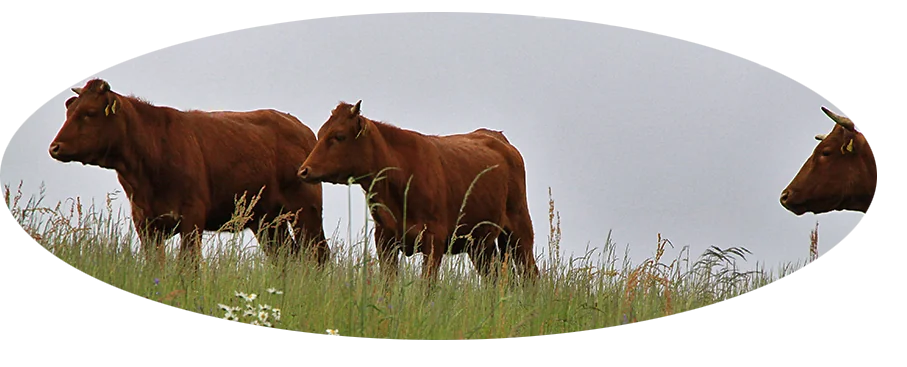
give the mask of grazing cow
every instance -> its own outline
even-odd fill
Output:
[[[368,202],[375,224],[375,238],[380,262],[387,275],[396,275],[398,250],[409,256],[416,252],[424,253],[423,276],[431,279],[437,274],[443,254],[466,252],[479,272],[487,276],[494,271],[493,260],[501,253],[511,252],[521,274],[538,277],[533,251],[533,231],[527,203],[524,161],[518,150],[510,144],[501,132],[481,128],[471,133],[446,136],[429,136],[372,120],[360,115],[360,101],[354,105],[340,103],[319,131],[317,144],[300,168],[299,176],[309,182],[327,182],[347,185],[350,178],[368,192]]]
[[[808,212],[818,214],[838,210],[849,210],[866,212],[873,198],[876,185],[876,167],[872,151],[863,134],[855,130],[854,124],[849,118],[838,115],[822,106],[822,111],[836,123],[831,133],[814,137],[819,141],[812,154],[782,193],[780,199],[781,205],[798,216]]]
[[[248,112],[227,112],[180,111],[169,107],[159,107],[132,96],[124,96],[112,91],[106,80],[92,79],[82,88],[72,88],[77,95],[66,100],[66,120],[48,149],[52,158],[64,162],[74,161],[115,170],[132,206],[133,220],[144,249],[157,246],[160,240],[178,232],[181,236],[181,254],[198,258],[202,230],[216,231],[232,220],[236,207],[236,198],[246,194],[248,199],[261,192],[260,198],[251,211],[253,218],[242,227],[253,229],[267,254],[275,254],[288,240],[290,253],[295,255],[302,247],[322,265],[330,256],[322,228],[322,185],[302,182],[297,175],[298,164],[305,159],[315,144],[314,132],[289,114],[271,110],[260,110]],[[293,241],[287,223],[300,223],[292,228]],[[278,223],[269,223],[280,216],[285,219]]]

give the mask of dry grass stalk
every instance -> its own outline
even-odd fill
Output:
[[[818,226],[819,224],[817,220],[815,227],[811,232],[810,239],[809,258],[809,262],[814,261],[818,256]]]
[[[668,265],[662,264],[660,261],[665,252],[666,245],[672,245],[668,239],[664,238],[658,232],[657,239],[657,247],[655,257],[646,260],[628,273],[624,292],[623,313],[631,316],[630,322],[635,322],[636,317],[633,314],[633,302],[637,297],[639,293],[649,294],[654,291],[659,291],[659,286],[662,295],[665,301],[663,310],[665,315],[671,315],[674,311],[672,296],[670,275],[677,263],[676,259]]]

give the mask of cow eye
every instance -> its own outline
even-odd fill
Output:
[[[823,150],[821,153],[822,156],[829,156],[831,155],[831,151],[829,150]]]
[[[342,135],[338,135],[334,137],[336,141],[340,142],[345,140],[346,138],[346,137]]]

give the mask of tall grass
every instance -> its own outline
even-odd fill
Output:
[[[110,195],[103,205],[83,204],[79,197],[49,206],[43,205],[43,187],[38,197],[22,202],[21,182],[17,190],[5,186],[5,200],[14,218],[32,238],[63,261],[107,283],[157,302],[228,320],[299,331],[379,338],[433,339],[465,339],[531,336],[593,329],[646,320],[701,307],[756,289],[801,267],[800,263],[786,265],[774,273],[758,267],[752,271],[740,271],[737,264],[751,254],[744,247],[712,248],[693,259],[685,246],[674,260],[662,258],[672,242],[656,233],[653,256],[635,264],[627,256],[617,257],[618,249],[609,234],[601,248],[588,248],[582,257],[562,258],[560,220],[553,197],[549,198],[549,228],[546,257],[537,258],[542,276],[532,284],[522,284],[503,266],[496,282],[479,277],[466,256],[445,256],[439,276],[430,288],[419,275],[419,255],[401,259],[399,275],[391,282],[381,276],[369,232],[363,231],[355,238],[348,229],[347,239],[330,238],[333,258],[322,270],[305,260],[279,260],[244,242],[240,226],[229,227],[223,235],[207,238],[197,272],[181,272],[175,246],[164,247],[164,266],[141,255],[130,219],[112,207],[117,196]],[[242,223],[245,211],[238,207],[236,223]]]

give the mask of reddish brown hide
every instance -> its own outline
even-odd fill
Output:
[[[857,131],[849,118],[838,115],[822,106],[823,112],[837,123],[828,135],[817,135],[816,139],[820,141],[809,158],[781,195],[780,202],[787,209],[798,216],[808,212],[818,214],[838,210],[848,210],[866,212],[873,198],[876,185],[876,167],[872,151],[863,134]]]
[[[423,276],[429,278],[435,277],[444,253],[456,254],[466,252],[480,273],[487,275],[495,271],[494,261],[501,253],[510,252],[519,272],[535,278],[538,274],[533,252],[533,231],[527,203],[524,161],[518,150],[510,144],[501,132],[481,128],[471,133],[446,136],[430,136],[371,120],[360,115],[361,100],[355,105],[340,103],[319,131],[316,146],[300,168],[299,174],[305,181],[349,184],[348,178],[372,194],[368,202],[376,227],[375,238],[382,269],[391,276],[396,274],[399,249],[409,256],[416,252],[424,253]]]
[[[190,254],[194,260],[198,257],[202,230],[216,231],[230,221],[236,208],[235,199],[245,194],[248,201],[262,190],[260,199],[252,210],[253,219],[243,226],[256,233],[265,251],[273,255],[287,242],[293,255],[303,247],[322,265],[330,256],[322,228],[322,185],[302,182],[296,175],[299,162],[303,162],[315,144],[314,132],[289,114],[271,110],[261,110],[246,112],[226,112],[180,111],[172,108],[155,106],[138,98],[114,93],[106,81],[94,78],[82,88],[72,88],[77,95],[66,101],[66,121],[48,149],[51,157],[63,162],[75,161],[114,170],[131,203],[133,220],[144,248],[157,247],[158,241],[177,233],[181,235],[181,255]],[[280,223],[269,223],[286,212],[295,217]]]

